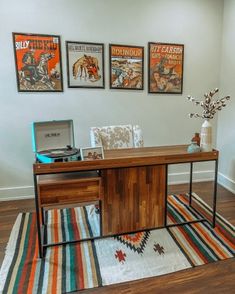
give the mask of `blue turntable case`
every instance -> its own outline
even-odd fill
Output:
[[[73,120],[52,120],[54,121],[33,122],[32,127],[32,134],[33,152],[34,150],[36,160],[43,163],[61,162],[74,161],[79,159],[79,150],[75,148]]]

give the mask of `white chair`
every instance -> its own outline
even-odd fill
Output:
[[[90,128],[90,133],[91,145],[92,147],[101,146],[105,149],[103,150],[112,149],[124,148],[143,147],[144,145],[142,131],[138,125],[117,125],[115,126],[93,127]]]

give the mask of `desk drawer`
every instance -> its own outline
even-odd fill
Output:
[[[53,183],[42,184],[38,186],[39,199],[41,205],[59,204],[74,203],[85,202],[96,201],[100,199],[100,178],[96,177],[98,178],[83,179],[68,181]]]

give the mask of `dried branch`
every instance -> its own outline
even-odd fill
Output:
[[[213,96],[220,90],[217,88],[209,92],[209,94],[205,92],[204,96],[205,97],[204,101],[200,101],[196,99],[190,95],[187,96],[187,99],[192,102],[194,102],[196,106],[200,105],[203,109],[201,116],[199,113],[190,113],[189,116],[191,118],[195,117],[196,118],[201,117],[199,118],[208,119],[213,119],[213,118],[217,111],[223,110],[221,109],[226,106],[226,100],[227,100],[231,99],[229,95],[222,98],[218,99],[215,101],[213,101]]]

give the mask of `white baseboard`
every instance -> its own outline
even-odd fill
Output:
[[[180,173],[169,173],[168,178],[168,184],[178,184],[189,183],[190,177],[190,173],[188,172],[182,172]],[[194,171],[193,174],[193,182],[197,182],[210,181],[214,179],[214,171],[212,170],[208,170],[206,171]]]
[[[32,186],[23,186],[19,187],[8,187],[0,188],[0,201],[19,200],[34,198],[34,187]]]
[[[235,181],[231,179],[223,174],[219,172],[218,175],[218,183],[228,190],[234,194],[235,194]]]
[[[34,198],[34,187],[32,186],[22,186],[20,187],[12,187],[0,188],[0,201],[17,200],[27,199]],[[183,172],[179,173],[170,173],[168,176],[168,184],[179,184],[188,183],[189,181],[189,172]],[[194,171],[193,174],[193,182],[198,182],[209,181],[214,179],[214,170],[209,170],[205,171]],[[227,177],[221,173],[218,173],[218,183],[220,184],[228,190],[235,194],[235,181]]]

